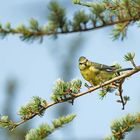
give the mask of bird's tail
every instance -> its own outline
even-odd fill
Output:
[[[122,68],[124,69],[119,69],[115,71],[117,72],[121,72],[131,70],[134,68]]]

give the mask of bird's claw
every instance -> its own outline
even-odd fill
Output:
[[[83,85],[89,89],[92,87],[93,87],[93,85],[89,85],[86,83]]]

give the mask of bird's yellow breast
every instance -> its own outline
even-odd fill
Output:
[[[97,76],[98,72],[95,68],[94,72],[92,69],[91,71],[89,67],[87,68],[86,68],[83,70],[81,70],[81,73],[84,79],[91,83],[91,84],[96,85],[99,83],[98,77]]]
[[[110,72],[105,71],[96,69],[93,67],[88,67],[82,70],[80,70],[82,75],[84,79],[91,83],[91,84],[95,86],[101,84],[101,83],[111,79],[112,78],[114,74]]]

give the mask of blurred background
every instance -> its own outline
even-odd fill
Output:
[[[135,60],[137,65],[140,64],[140,57],[139,46],[140,42],[139,38],[140,34],[140,30],[134,25],[129,28],[127,37],[123,42],[118,40],[113,42],[110,34],[112,27],[108,27],[103,29],[88,32],[60,35],[56,40],[51,37],[45,37],[43,43],[41,44],[35,41],[34,43],[24,42],[20,40],[18,35],[11,35],[0,41],[0,115],[8,115],[13,120],[18,121],[19,119],[17,113],[18,109],[32,98],[32,96],[39,96],[50,101],[49,97],[52,91],[52,88],[55,81],[60,78],[66,81],[68,81],[74,78],[80,78],[83,82],[85,82],[80,73],[77,65],[78,63],[78,58],[82,55],[94,61],[110,65],[114,62],[119,62],[124,67],[131,67],[131,65],[123,60],[123,56],[128,52],[135,52],[136,55]],[[72,113],[76,113],[77,117],[70,123],[64,127],[56,131],[47,138],[51,140],[92,140],[94,139],[99,140],[110,133],[110,125],[112,120],[119,118],[128,113],[134,113],[140,111],[140,94],[139,78],[140,74],[135,74],[135,75],[127,79],[124,84],[124,94],[130,96],[130,101],[126,106],[125,110],[121,111],[121,106],[116,102],[117,98],[113,93],[106,96],[103,100],[99,99],[98,92],[93,92],[75,100],[75,104],[72,106],[71,104],[65,103],[52,107],[47,110],[42,118],[36,117],[33,119],[17,128],[14,132],[10,133],[0,128],[0,136],[2,140],[22,140],[29,129],[37,127],[40,123],[45,122],[51,123],[51,120],[62,115]],[[14,27],[21,23],[27,24],[29,19],[33,17],[38,20],[41,25],[46,24],[48,12],[47,5],[50,0],[29,0],[31,1],[25,0],[21,1],[17,0],[10,1],[6,0],[1,2],[0,9],[0,23],[5,24],[8,20],[12,25]],[[74,11],[81,9],[88,10],[87,8],[75,5],[72,4],[70,0],[59,0],[60,4],[67,9],[67,15],[70,19]],[[138,130],[136,129],[126,137],[131,140],[135,136],[135,140],[137,140]],[[85,90],[84,85],[82,90]]]

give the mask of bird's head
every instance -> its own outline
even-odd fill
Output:
[[[87,57],[82,56],[79,58],[79,64],[86,64],[86,62],[89,61],[85,58]]]
[[[82,56],[79,58],[79,66],[80,70],[82,70],[86,68],[86,64],[88,60],[87,61],[86,57]]]

